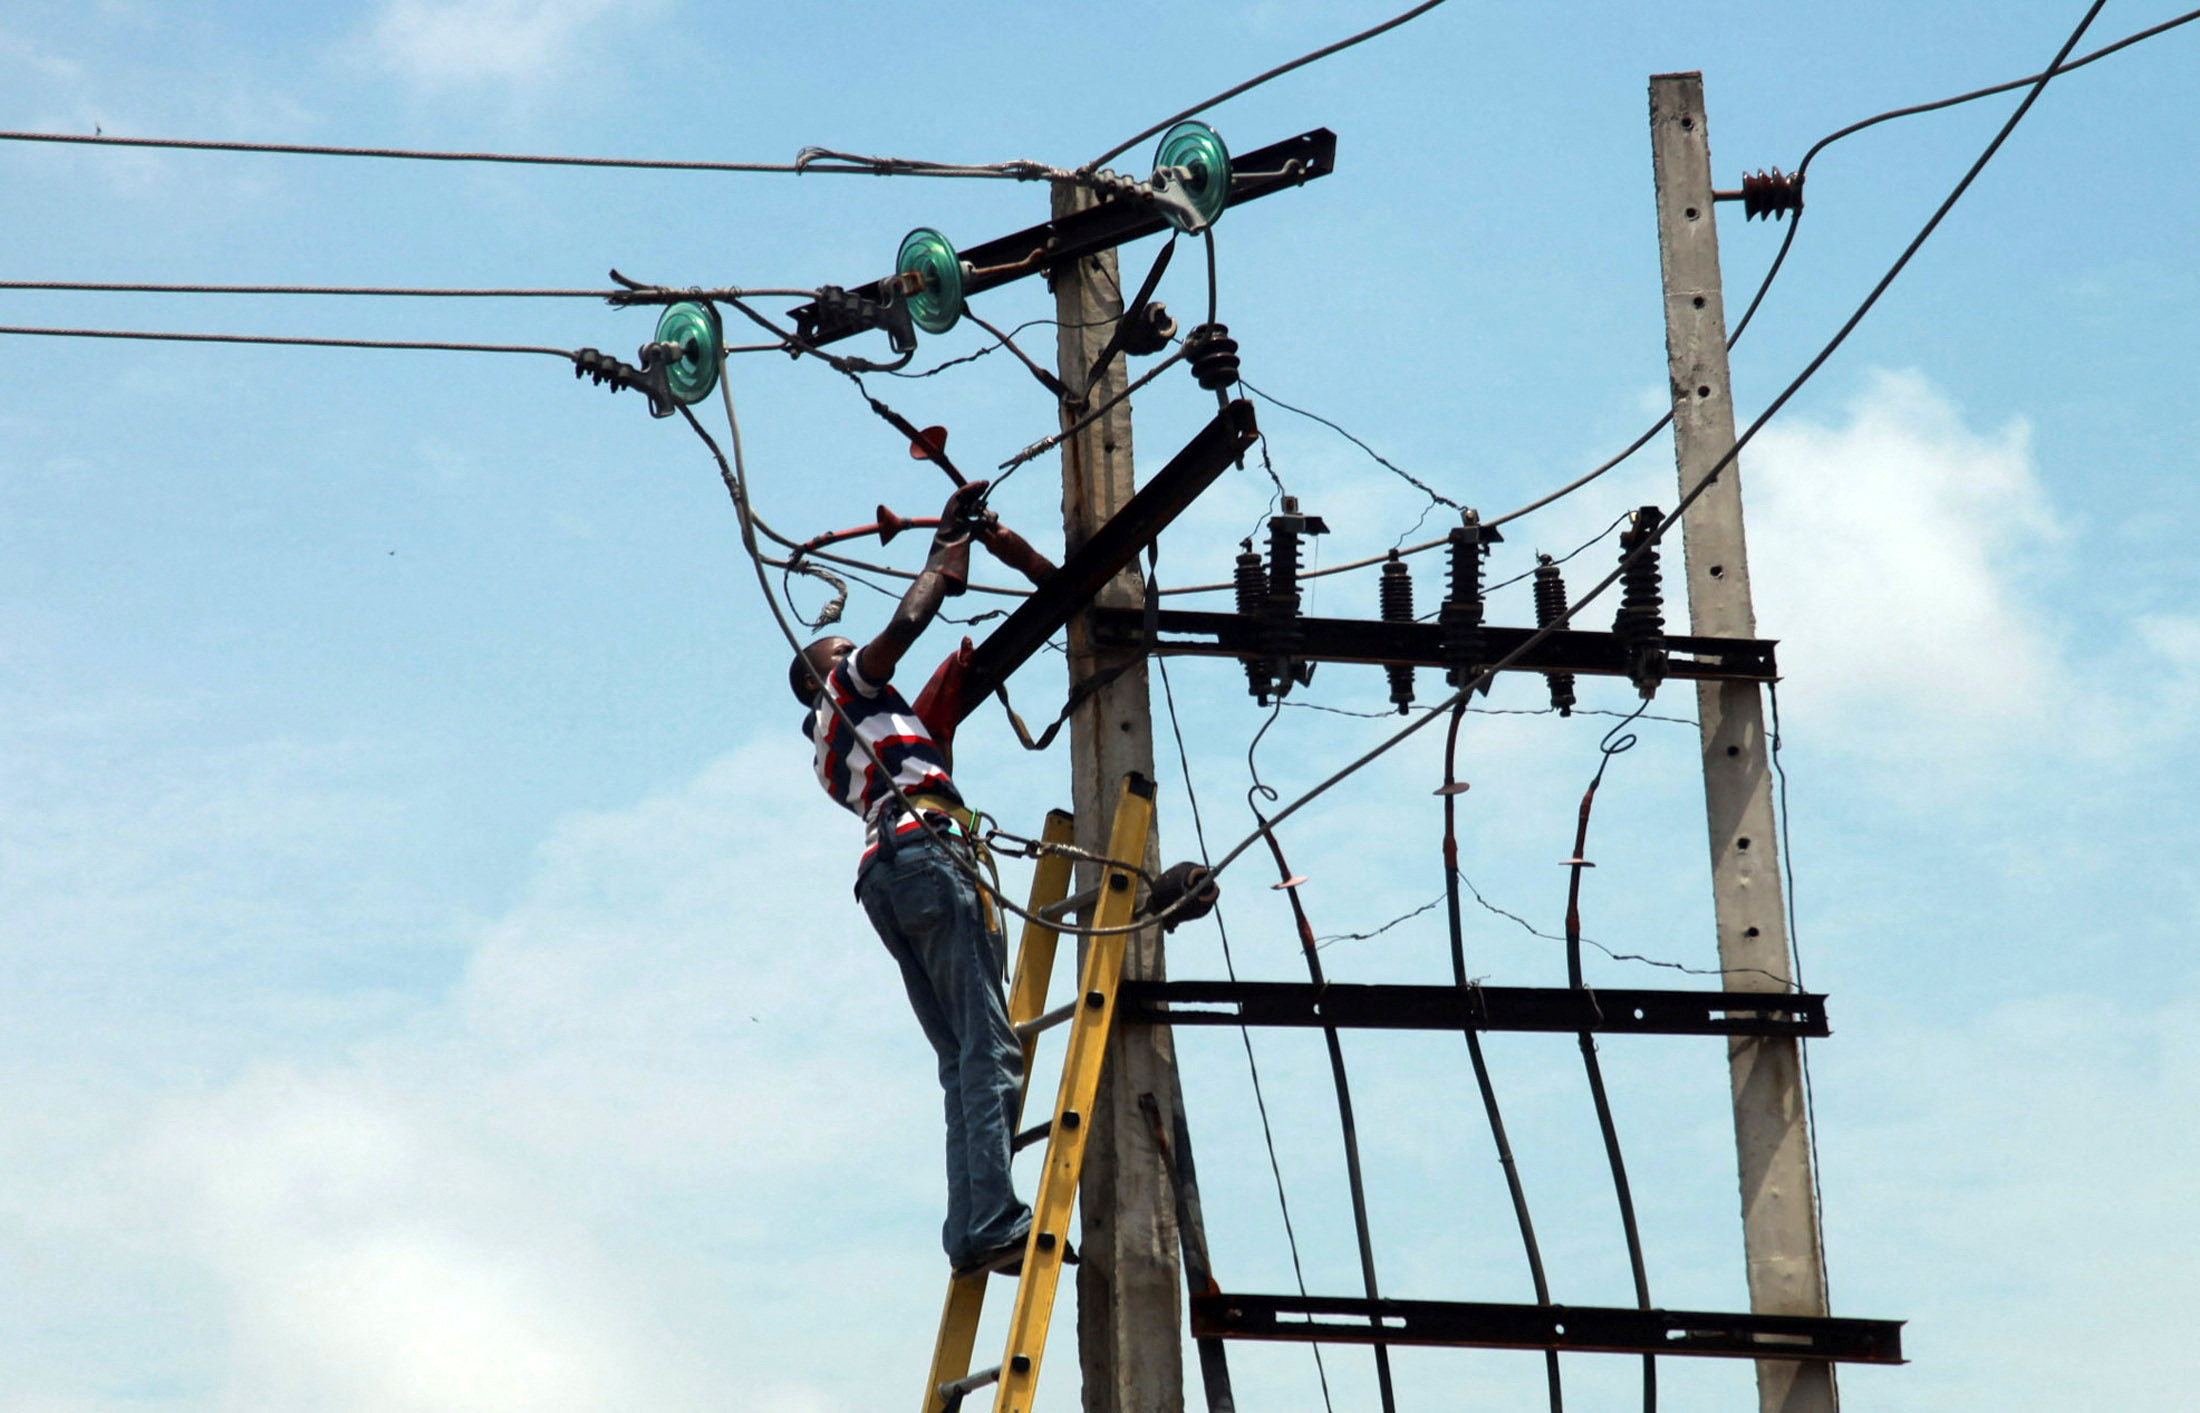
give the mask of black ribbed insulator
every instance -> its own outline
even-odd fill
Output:
[[[1742,180],[1742,196],[1746,221],[1761,217],[1777,221],[1790,213],[1799,214],[1803,208],[1803,191],[1804,177],[1803,173],[1786,174],[1776,167],[1768,171],[1745,174]]]
[[[1237,611],[1243,618],[1256,619],[1264,612],[1268,593],[1268,579],[1262,557],[1252,549],[1250,540],[1245,540],[1235,562],[1233,574]],[[1249,690],[1264,706],[1272,690],[1268,666],[1264,659],[1250,656],[1242,659]]]
[[[1208,391],[1221,392],[1233,386],[1239,379],[1238,343],[1229,337],[1227,327],[1219,322],[1196,326],[1186,337],[1187,356],[1198,385]]]
[[[1664,520],[1660,511],[1652,505],[1637,510],[1619,540],[1623,561],[1641,550],[1640,556],[1628,562],[1622,577],[1623,599],[1612,628],[1627,656],[1627,674],[1645,700],[1651,697],[1666,674],[1666,653],[1663,633],[1661,572],[1654,537]]]
[[[1380,617],[1385,623],[1411,623],[1414,619],[1414,593],[1410,570],[1394,548],[1382,567],[1379,590]],[[1390,687],[1390,699],[1400,714],[1405,714],[1414,700],[1414,666],[1409,663],[1385,665]]]
[[[1449,592],[1439,614],[1441,648],[1448,664],[1447,680],[1453,687],[1464,686],[1487,657],[1483,632],[1484,606],[1481,582],[1482,560],[1485,550],[1484,534],[1478,518],[1471,511],[1464,514],[1465,523],[1449,532]]]
[[[1534,601],[1538,628],[1548,627],[1563,618],[1568,606],[1566,589],[1560,569],[1549,554],[1539,554],[1533,577]],[[1574,673],[1545,673],[1552,705],[1562,717],[1569,716],[1576,702]]]

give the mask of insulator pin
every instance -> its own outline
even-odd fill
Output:
[[[1566,587],[1559,567],[1548,554],[1540,554],[1532,576],[1537,628],[1547,628],[1563,619],[1568,608]],[[1552,706],[1563,717],[1569,717],[1576,703],[1574,673],[1545,673]]]
[[[1439,613],[1441,650],[1447,663],[1447,682],[1454,687],[1465,686],[1488,658],[1484,631],[1484,598],[1482,586],[1482,561],[1489,545],[1503,539],[1494,528],[1482,525],[1476,510],[1462,511],[1462,524],[1448,532],[1449,591]]]
[[[1415,618],[1413,584],[1409,568],[1395,548],[1382,566],[1379,589],[1380,618],[1387,623],[1411,623]],[[1406,714],[1414,700],[1414,666],[1408,662],[1385,665],[1390,687],[1390,699],[1400,714]]]
[[[1268,598],[1268,578],[1262,556],[1253,550],[1250,539],[1241,542],[1241,553],[1236,557],[1233,575],[1237,612],[1241,617],[1257,620],[1263,616]],[[1264,706],[1273,690],[1267,659],[1256,656],[1247,656],[1241,660],[1250,693]]]
[[[1799,215],[1803,209],[1804,173],[1784,173],[1775,166],[1772,170],[1744,174],[1739,191],[1719,191],[1714,193],[1714,199],[1725,201],[1739,200],[1743,203],[1746,221],[1761,217],[1777,221],[1791,214]]]
[[[1657,506],[1644,506],[1634,513],[1619,542],[1624,569],[1622,576],[1623,599],[1612,627],[1625,653],[1627,674],[1645,700],[1651,698],[1666,675],[1667,657],[1663,630],[1661,569],[1654,539],[1664,520]]]
[[[1260,638],[1274,695],[1287,695],[1292,685],[1310,682],[1314,664],[1300,662],[1295,655],[1304,635],[1298,623],[1300,604],[1299,584],[1300,536],[1328,533],[1327,524],[1318,516],[1302,514],[1296,497],[1284,496],[1281,513],[1269,517],[1270,538]]]
[[[1238,382],[1240,367],[1237,342],[1229,337],[1227,327],[1217,322],[1196,326],[1186,337],[1187,356],[1196,381],[1201,388],[1220,394]]]

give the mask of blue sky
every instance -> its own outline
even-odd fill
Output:
[[[914,1396],[939,1296],[937,1122],[928,1054],[847,886],[854,828],[809,782],[770,628],[713,467],[688,432],[535,359],[17,340],[0,354],[0,1269],[0,1411],[739,1408],[832,1413]],[[1909,1367],[1844,1373],[1851,1408],[2175,1408],[2194,1371],[2190,1124],[2200,1086],[2190,759],[2200,718],[2194,515],[2193,45],[2182,30],[2059,81],[1860,332],[1742,458],[1760,625],[1780,640],[1799,931],[1836,1034],[1812,1050],[1835,1310],[1908,1320]],[[1251,93],[1209,116],[1239,151],[1326,124],[1340,135],[1335,176],[1231,213],[1217,231],[1221,305],[1254,384],[1333,419],[1456,499],[1497,514],[1603,460],[1662,410],[1663,353],[1645,112],[1647,74],[1701,68],[1722,186],[1863,115],[2035,71],[2077,19],[2077,4],[1764,5],[1499,7],[1455,0],[1410,27]],[[1048,7],[714,7],[668,0],[408,0],[321,7],[18,2],[0,18],[0,128],[772,161],[812,144],[906,156],[1075,163],[1222,85],[1381,17],[1379,7],[1118,5],[1101,21]],[[480,168],[14,145],[0,149],[6,279],[595,286],[609,267],[672,284],[816,285],[872,279],[918,223],[967,245],[1039,218],[1045,194],[1022,184]],[[1385,1290],[1435,1298],[1528,1299],[1509,1213],[1456,1037],[1348,1037]],[[1877,128],[1819,157],[1795,254],[1735,357],[1745,417],[1815,353],[2004,118],[2015,96]],[[1731,1137],[1718,1042],[1647,1038],[1604,1046],[1661,1305],[1744,1307]],[[1704,966],[1713,958],[1692,729],[1651,721],[1599,795],[1586,929],[1614,949]],[[935,507],[943,489],[825,368],[752,357],[733,370],[759,506],[799,534]],[[7,293],[3,322],[631,347],[648,321],[590,303],[263,300]],[[1574,809],[1606,720],[1484,715],[1467,731],[1463,866],[1485,897],[1554,930]],[[1628,1271],[1571,1040],[1497,1036],[1489,1047],[1560,1299],[1625,1304]],[[1287,828],[1318,931],[1361,932],[1439,894],[1436,740],[1415,738]],[[1287,1290],[1292,1276],[1238,1038],[1220,1030],[1179,1037],[1216,1258],[1226,1286]],[[1325,1063],[1310,1036],[1255,1036],[1309,1286],[1349,1294],[1358,1280]],[[1426,502],[1331,431],[1263,405],[1276,471],[1332,527],[1331,562],[1389,546]],[[983,466],[1051,429],[1046,396],[1003,355],[880,394]],[[1227,663],[1172,669],[1210,841],[1238,838],[1255,708]],[[1676,493],[1663,443],[1509,533],[1500,574]],[[1400,1351],[1401,1405],[1539,1406],[1535,1355]],[[964,734],[960,778],[1013,829],[1066,797],[1066,759],[1026,757],[988,710]],[[1255,469],[1226,477],[1163,543],[1165,580],[1216,579],[1268,499]],[[1291,710],[1260,747],[1261,775],[1289,795],[1378,738],[1386,722]],[[1339,980],[1448,979],[1440,912],[1323,954]],[[1299,975],[1286,913],[1249,867],[1227,893],[1236,963],[1250,977]],[[1495,984],[1558,984],[1558,949],[1476,910],[1470,966]],[[1191,380],[1168,374],[1137,402],[1139,456],[1154,467],[1204,420]],[[1315,1407],[1306,1350],[1235,1349],[1246,1406]],[[1668,1360],[1673,1406],[1747,1407],[1746,1365]],[[1730,309],[1755,285],[1779,233],[1721,210]],[[1569,1358],[1571,1407],[1630,1407],[1631,1360]],[[1053,467],[1038,462],[995,502],[1042,543],[1057,522]],[[1307,701],[1379,710],[1381,675],[1330,668]],[[1367,1355],[1328,1356],[1336,1407],[1376,1406]],[[1175,975],[1220,975],[1216,934],[1187,927],[1170,942]],[[1192,850],[1182,777],[1164,752],[1163,849]],[[1372,613],[1371,579],[1322,580],[1316,612]],[[1031,281],[981,303],[996,324],[1050,312]],[[1044,1406],[1074,1407],[1074,1344],[1058,1336]],[[2085,48],[2174,13],[2119,0]],[[1063,690],[1050,658],[1016,683],[1027,717]],[[1666,985],[1674,974],[1596,959],[1600,985]],[[1197,308],[1197,262],[1179,262],[1161,297]],[[969,327],[925,344],[920,363],[980,348]],[[887,601],[857,588],[849,623],[877,623]],[[1631,706],[1625,685],[1588,683],[1586,705]],[[1542,705],[1526,677],[1490,705]]]

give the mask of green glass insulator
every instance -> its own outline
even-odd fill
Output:
[[[685,348],[684,356],[665,365],[669,390],[680,403],[694,405],[714,391],[722,370],[722,331],[714,309],[698,302],[681,302],[667,306],[657,327],[655,341]]]
[[[897,255],[896,273],[919,275],[923,287],[906,299],[911,318],[918,328],[935,335],[946,333],[956,325],[965,310],[962,264],[955,250],[945,236],[931,228],[919,227],[905,235]]]
[[[1231,169],[1228,151],[1220,135],[1206,123],[1190,120],[1175,125],[1163,137],[1156,154],[1156,169],[1170,168],[1181,169],[1188,174],[1183,184],[1184,193],[1203,218],[1202,225],[1213,225],[1227,205],[1231,182]],[[1196,230],[1181,213],[1162,208],[1170,221],[1182,230]]]

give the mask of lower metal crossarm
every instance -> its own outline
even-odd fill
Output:
[[[1233,1294],[1194,1297],[1190,1319],[1194,1335],[1238,1339],[1493,1348],[1819,1360],[1888,1364],[1901,1363],[1901,1321],[1576,1306]]]

